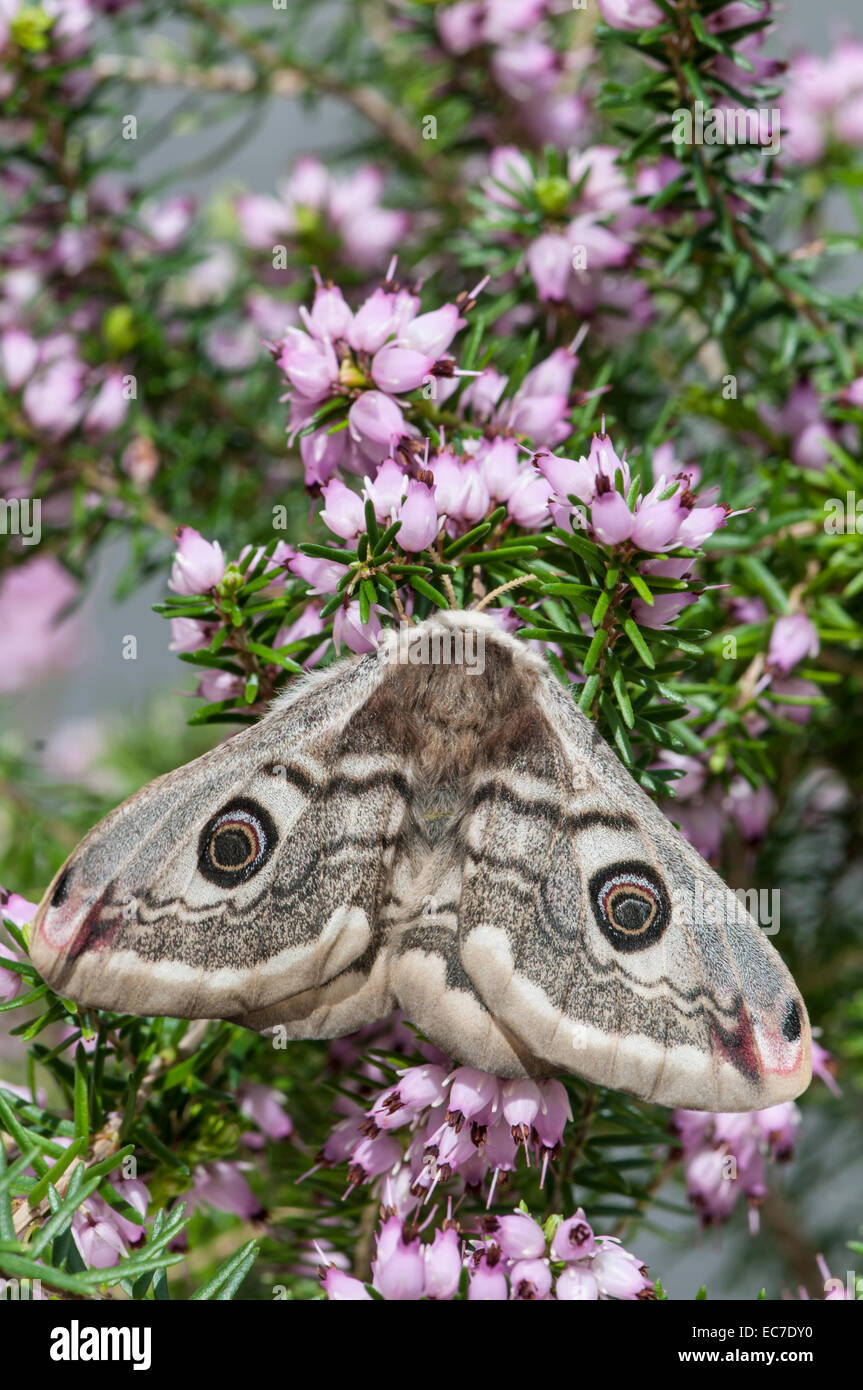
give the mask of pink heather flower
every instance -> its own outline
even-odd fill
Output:
[[[599,0],[599,7],[603,20],[612,27],[632,31],[654,27],[664,22],[666,17],[661,9],[650,0]]]
[[[545,1254],[545,1237],[542,1229],[532,1217],[519,1213],[501,1217],[487,1223],[487,1227],[493,1234],[495,1242],[506,1257],[517,1260],[524,1259],[533,1259]]]
[[[477,444],[474,456],[480,467],[491,499],[497,502],[506,501],[522,475],[522,471],[519,451],[514,439],[499,437],[490,441],[483,439]]]
[[[441,7],[436,7],[434,13],[438,34],[445,49],[452,54],[460,55],[479,45],[483,38],[484,0],[456,0],[456,3]]]
[[[22,927],[29,923],[35,915],[38,905],[15,893],[11,893],[4,889],[0,888],[0,914],[18,927]]]
[[[363,501],[358,494],[350,489],[339,478],[334,478],[322,490],[321,494],[325,504],[319,514],[327,527],[337,535],[346,540],[354,540],[365,528],[365,522]]]
[[[145,204],[140,211],[140,223],[148,237],[160,251],[169,251],[175,249],[182,243],[191,224],[195,208],[194,198],[183,195],[176,195],[161,202]]]
[[[545,478],[532,469],[524,469],[510,490],[506,502],[509,515],[515,524],[528,530],[533,530],[545,524],[549,518],[549,502],[551,495],[551,489]]]
[[[128,413],[129,401],[125,393],[124,376],[120,371],[111,371],[105,378],[95,398],[85,414],[83,423],[84,429],[93,434],[99,434],[111,432],[120,426]]]
[[[220,545],[217,541],[208,542],[192,527],[184,526],[179,528],[177,535],[177,543],[169,586],[180,595],[205,594],[218,585],[225,574],[225,559]]]
[[[399,340],[403,347],[416,353],[430,355],[435,362],[447,351],[458,331],[465,326],[466,321],[460,314],[456,305],[448,303],[438,309],[411,318],[403,325],[399,334]]]
[[[434,465],[435,487],[435,500],[440,512],[447,515],[451,521],[460,522],[469,527],[485,517],[490,507],[490,495],[481,468],[469,457],[462,464],[454,461],[447,467],[447,459],[439,457]]]
[[[640,549],[655,552],[680,544],[681,528],[689,514],[681,502],[681,488],[670,497],[661,500],[661,495],[669,486],[668,480],[661,478],[650,492],[639,500],[631,532],[631,539]],[[724,510],[720,508],[723,519],[725,515]]]
[[[122,1237],[114,1222],[116,1214],[104,1199],[92,1194],[76,1211],[71,1228],[74,1242],[85,1265],[91,1268],[106,1269],[114,1267],[128,1252]]]
[[[333,285],[317,284],[311,311],[302,306],[299,312],[308,332],[315,338],[321,341],[347,340],[351,327],[353,316],[340,288]]]
[[[236,203],[243,241],[253,249],[268,250],[284,238],[301,235],[309,212],[317,214],[325,231],[334,232],[341,243],[340,254],[345,263],[367,270],[378,268],[408,228],[408,217],[405,212],[382,207],[379,200],[383,189],[383,174],[372,165],[363,165],[352,174],[338,178],[331,176],[317,157],[309,156],[297,161],[290,178],[279,187],[276,196],[243,196]]]
[[[541,1094],[540,1107],[533,1121],[533,1134],[541,1146],[548,1151],[556,1149],[561,1144],[566,1123],[573,1117],[568,1093],[560,1081],[551,1079],[538,1083]]]
[[[463,392],[460,400],[463,409],[470,408],[473,419],[482,422],[490,418],[498,405],[508,379],[491,367],[485,367],[477,377],[473,378]]]
[[[354,653],[362,654],[375,650],[381,627],[376,608],[372,606],[369,623],[364,626],[361,621],[359,601],[353,601],[346,607],[339,607],[334,615],[333,628],[333,641],[337,652],[343,643]]]
[[[721,849],[725,822],[723,813],[718,803],[718,797],[716,792],[703,797],[697,797],[682,803],[675,801],[666,808],[671,818],[680,825],[681,833],[708,862],[715,864],[718,860]],[[643,619],[637,619],[643,624]]]
[[[321,558],[314,558],[299,554],[289,561],[289,568],[296,576],[303,579],[311,586],[310,591],[311,595],[329,595],[337,591],[339,581],[347,571],[347,565]]]
[[[445,1067],[436,1064],[429,1063],[407,1069],[399,1074],[398,1094],[404,1104],[417,1114],[426,1107],[437,1107],[443,1104],[447,1097],[446,1083],[447,1077]]]
[[[345,436],[343,431],[331,434],[322,429],[300,438],[300,452],[305,468],[305,480],[307,485],[324,484],[333,476],[345,453]]]
[[[371,365],[371,374],[377,386],[384,392],[394,395],[409,392],[419,387],[430,373],[436,362],[436,357],[408,348],[385,344],[374,356]]]
[[[561,302],[565,299],[572,267],[572,255],[569,239],[560,233],[545,233],[531,242],[526,253],[526,263],[540,299]]]
[[[652,1291],[652,1282],[647,1276],[646,1269],[637,1257],[622,1248],[616,1238],[604,1237],[590,1265],[590,1271],[597,1283],[600,1297],[622,1300],[637,1300]]]
[[[824,153],[831,133],[840,141],[858,147],[863,141],[863,44],[851,37],[840,41],[824,60],[805,52],[789,64],[781,100],[783,139],[783,147],[792,158],[804,163],[816,163]]]
[[[144,1227],[130,1222],[98,1195],[92,1193],[76,1211],[71,1228],[74,1241],[85,1264],[90,1268],[105,1269],[115,1267],[120,1259],[128,1255],[130,1247],[141,1241],[146,1233]],[[145,1217],[149,1203],[149,1193],[144,1183],[135,1179],[119,1179],[110,1184],[123,1200]]]
[[[625,499],[620,493],[609,490],[597,495],[591,504],[590,528],[596,540],[603,544],[614,546],[629,539],[632,534],[635,518]]]
[[[373,1286],[388,1300],[419,1300],[423,1295],[425,1279],[425,1262],[418,1237],[408,1241],[404,1235],[402,1223],[397,1216],[391,1216],[382,1225],[378,1234],[376,1257],[372,1263],[373,1275]]]
[[[731,782],[723,804],[725,811],[730,815],[737,825],[745,842],[753,843],[763,841],[775,809],[775,798],[766,782],[756,789],[742,776],[736,776]]]
[[[434,493],[425,483],[417,480],[409,480],[407,495],[398,510],[397,519],[402,523],[396,539],[399,546],[407,552],[419,552],[431,545],[437,535],[440,523]]]
[[[7,385],[13,391],[17,391],[32,374],[37,364],[39,356],[38,346],[30,334],[23,330],[9,327],[0,336],[0,366]]]
[[[811,620],[801,613],[780,616],[773,625],[768,648],[768,663],[773,670],[786,675],[804,658],[817,654],[820,645],[817,631]]]
[[[180,1199],[187,1203],[187,1214],[197,1207],[207,1205],[247,1220],[260,1217],[263,1209],[242,1173],[252,1165],[222,1160],[195,1167],[193,1187]]]
[[[0,888],[0,918],[5,918],[21,928],[33,919],[38,905],[30,902],[18,895]],[[0,1003],[8,1002],[17,997],[24,987],[23,978],[16,972],[0,968]],[[5,932],[0,931],[0,957],[21,963],[25,958]]]
[[[314,402],[323,399],[338,382],[338,360],[331,344],[328,340],[321,341],[308,335],[298,328],[289,328],[282,341],[277,363],[300,395]]]
[[[683,775],[671,783],[676,798],[685,800],[699,795],[704,785],[707,771],[703,762],[692,756],[661,749],[654,765],[656,768],[679,769]]]
[[[557,77],[557,57],[555,50],[541,40],[528,37],[510,45],[496,49],[492,55],[491,68],[495,80],[505,93],[517,103],[524,103],[545,96],[555,85]]]
[[[406,433],[406,425],[401,409],[391,397],[379,391],[366,391],[352,405],[348,413],[348,429],[351,439],[363,456],[376,464],[389,453],[393,439]]]
[[[36,555],[6,572],[0,580],[0,631],[3,635],[4,660],[0,665],[0,695],[23,689],[51,669],[69,666],[81,655],[82,642],[80,623],[75,617],[61,620],[61,616],[78,594],[78,585],[53,556]]]
[[[263,1084],[254,1082],[243,1082],[238,1089],[237,1095],[240,1112],[249,1119],[270,1139],[279,1140],[287,1137],[293,1132],[293,1122],[284,1110],[285,1098],[281,1092]]]
[[[562,1222],[557,1228],[551,1241],[551,1255],[553,1260],[563,1260],[567,1262],[579,1261],[593,1255],[597,1248],[593,1231],[586,1219],[583,1208],[579,1208],[575,1215]]]
[[[637,624],[658,630],[670,626],[685,608],[696,601],[698,594],[681,591],[654,595],[654,602],[652,606],[636,596],[631,606],[632,614]],[[647,560],[638,565],[649,585],[651,573],[673,579],[690,579],[693,561],[688,559],[663,558]]]
[[[372,1297],[361,1281],[347,1274],[333,1265],[329,1265],[321,1282],[329,1301],[372,1301]]]
[[[595,470],[586,457],[573,459],[542,452],[535,456],[534,462],[541,473],[547,478],[559,500],[563,503],[571,495],[586,503],[593,499],[595,484]]]
[[[552,1273],[547,1261],[540,1259],[526,1259],[517,1261],[512,1266],[509,1274],[513,1300],[518,1301],[546,1300],[550,1294],[552,1283]]]
[[[172,641],[169,645],[169,650],[176,652],[192,652],[200,650],[209,646],[214,630],[214,625],[187,618],[177,618],[171,620]]]
[[[624,173],[618,161],[618,149],[609,145],[596,145],[570,155],[568,170],[569,179],[576,186],[580,185],[579,209],[600,216],[619,212],[628,206],[631,200],[631,193]]]
[[[311,602],[293,623],[279,629],[274,640],[274,646],[278,649],[299,641],[307,637],[322,633],[324,625],[318,608]],[[324,640],[321,644],[312,650],[302,661],[303,669],[310,670],[319,663],[327,649],[328,641]]]
[[[536,1082],[525,1080],[507,1080],[501,1086],[501,1105],[504,1119],[510,1126],[513,1139],[516,1143],[527,1143],[532,1131],[542,1103],[542,1094]]]
[[[395,295],[378,286],[366,299],[354,313],[348,336],[349,344],[354,350],[374,354],[395,334],[399,325],[399,306]]]
[[[801,678],[785,677],[772,680],[770,688],[774,695],[785,696],[798,700],[812,701],[818,699],[821,695],[819,688],[814,682]],[[777,716],[801,725],[808,723],[812,716],[811,704],[778,703],[772,706]]]
[[[471,1067],[462,1066],[453,1071],[450,1088],[448,1115],[458,1121],[459,1117],[488,1125],[500,1106],[499,1083],[496,1077]]]
[[[426,1297],[437,1300],[452,1300],[458,1290],[463,1264],[462,1252],[457,1230],[454,1226],[446,1229],[437,1229],[432,1244],[424,1246],[424,1285]]]
[[[783,406],[778,409],[768,404],[762,404],[759,408],[759,414],[768,426],[777,434],[789,436],[791,441],[791,457],[794,463],[803,468],[821,470],[831,457],[827,445],[834,437],[833,428],[823,419],[821,399],[811,382],[804,380],[795,385]]]
[[[254,364],[261,350],[259,335],[253,323],[245,323],[238,326],[226,324],[214,324],[206,332],[204,342],[205,350],[211,361],[225,372],[236,373],[246,370]]]
[[[833,1057],[817,1040],[813,1039],[812,1044],[812,1064],[813,1074],[823,1081],[834,1096],[841,1096],[841,1090],[837,1083],[835,1076],[836,1064]]]
[[[383,176],[379,170],[371,166],[364,166],[345,180],[332,185],[329,203],[330,214],[342,238],[346,263],[370,270],[380,267],[408,229],[409,219],[405,211],[383,208],[378,201],[383,189]]]
[[[395,460],[385,459],[377,470],[373,483],[368,477],[364,478],[364,497],[372,501],[377,521],[385,526],[390,524],[406,494],[409,480],[403,469]]]
[[[734,1114],[682,1111],[674,1111],[671,1127],[679,1137],[684,1153],[684,1166],[689,1197],[698,1212],[702,1225],[721,1223],[728,1219],[740,1196],[745,1196],[750,1204],[750,1228],[757,1229],[757,1206],[766,1194],[765,1175],[767,1158],[785,1160],[791,1157],[796,1131],[800,1123],[800,1112],[794,1102],[786,1102],[762,1111]]]
[[[468,1301],[506,1301],[509,1296],[509,1289],[504,1269],[499,1262],[500,1253],[495,1246],[477,1252],[475,1265],[471,1272],[468,1293]]]
[[[590,1270],[588,1265],[569,1265],[559,1276],[555,1288],[555,1295],[558,1301],[595,1301],[599,1299],[599,1288],[597,1280]]]
[[[228,672],[215,669],[208,669],[201,674],[197,689],[195,693],[210,703],[236,699],[243,693],[244,686],[243,677]]]
[[[857,378],[841,391],[840,398],[844,403],[863,409],[863,376]]]
[[[85,374],[84,365],[76,357],[67,356],[51,362],[27,382],[22,399],[24,411],[35,428],[58,439],[68,433],[77,425],[81,412],[81,396]]]

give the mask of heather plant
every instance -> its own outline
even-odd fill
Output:
[[[60,725],[36,752],[11,728],[0,737],[0,1277],[45,1298],[220,1299],[664,1299],[663,1258],[710,1226],[741,1232],[746,1254],[726,1271],[739,1297],[863,1297],[863,1245],[859,1145],[863,1088],[863,944],[859,917],[863,604],[863,348],[858,260],[863,247],[863,43],[845,37],[827,58],[794,53],[769,0],[592,0],[578,8],[543,0],[370,0],[327,7],[179,4],[179,34],[162,37],[153,3],[11,3],[0,12],[0,421],[0,697],[14,715],[29,692],[64,679],[87,642],[81,607],[108,542],[125,547],[118,598],[163,581],[158,610],[188,698],[160,696],[143,722]],[[814,1084],[801,1100],[744,1115],[665,1110],[572,1077],[510,1082],[457,1064],[397,1014],[347,1039],[281,1045],[226,1023],[137,1018],[81,1008],[48,990],[27,957],[28,925],[45,888],[79,838],[124,795],[258,718],[303,673],[375,648],[381,630],[473,605],[538,652],[634,777],[742,897],[795,973],[817,1032]],[[267,190],[221,186],[204,202],[188,194],[189,168],[142,180],[140,158],[190,122],[218,128],[211,166],[255,134],[273,101],[317,107],[325,97],[349,111],[354,137],[336,152],[310,148]],[[172,90],[178,105],[162,120],[138,114],[148,85]]]

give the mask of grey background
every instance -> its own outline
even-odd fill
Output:
[[[67,719],[100,714],[130,720],[142,717],[153,692],[194,687],[190,675],[168,650],[168,625],[149,608],[164,592],[162,580],[149,583],[120,605],[112,601],[112,590],[126,558],[120,543],[104,551],[83,608],[88,638],[78,667],[11,700],[7,712],[26,741],[44,738]],[[662,1279],[671,1297],[690,1298],[701,1280],[707,1280],[711,1297],[752,1299],[763,1282],[772,1297],[777,1293],[772,1255],[776,1236],[767,1234],[753,1241],[745,1231],[745,1219],[737,1215],[732,1228],[699,1234],[693,1217],[670,1217],[665,1236],[643,1230],[629,1243]],[[312,115],[294,101],[273,99],[264,121],[251,144],[226,158],[215,170],[184,175],[181,189],[203,197],[217,189],[246,187],[267,193],[299,153],[331,151],[356,135],[357,117],[333,100],[323,102]],[[848,1214],[858,1211],[863,1175],[859,1138],[839,1131],[810,1107],[800,1153],[791,1168],[797,1185],[810,1170],[823,1183],[817,1161],[828,1136],[837,1171],[817,1197],[819,1218],[849,1237]],[[788,55],[803,47],[823,55],[837,38],[851,30],[863,35],[860,0],[835,0],[827,7],[807,0],[792,0],[778,16],[779,32],[771,44],[774,51]],[[221,122],[217,129],[190,130],[173,136],[152,154],[142,156],[135,175],[143,181],[205,159],[224,140],[230,127]],[[141,135],[177,104],[179,94],[172,89],[141,91],[135,110]],[[852,1258],[839,1243],[827,1255],[833,1259],[832,1272],[843,1277]],[[182,28],[169,18],[159,30],[169,50],[182,36]],[[122,640],[129,633],[138,637],[138,660],[122,660]],[[771,1208],[771,1224],[782,1221],[782,1202]],[[679,1188],[663,1194],[681,1204],[684,1196]],[[778,1185],[775,1168],[770,1177],[771,1186]],[[670,1243],[667,1230],[677,1232]]]

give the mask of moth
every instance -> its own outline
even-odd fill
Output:
[[[509,635],[488,614],[457,610],[384,634],[375,652],[339,662],[292,685],[256,725],[139,791],[92,830],[52,882],[34,920],[30,941],[34,963],[52,988],[81,1004],[135,1014],[222,1019],[294,1039],[339,1037],[383,1017],[398,1005],[434,1044],[459,1061],[506,1078],[570,1073],[666,1106],[729,1111],[757,1109],[797,1096],[810,1080],[810,1029],[804,1004],[784,963],[736,897],[638,786],[538,653]]]

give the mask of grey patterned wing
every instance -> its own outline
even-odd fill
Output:
[[[460,963],[490,1012],[549,1071],[570,1072],[663,1104],[697,1109],[742,1110],[761,1108],[799,1094],[810,1075],[808,1019],[802,1001],[783,962],[738,900],[637,785],[556,681],[545,673],[538,682],[533,717],[500,748],[497,764],[476,775],[470,812],[461,828],[462,888],[457,917]]]
[[[111,813],[79,846],[49,889],[35,920],[30,944],[35,963],[52,987],[83,1004],[142,1014],[231,1019],[260,1030],[281,1023],[290,1037],[328,1036],[351,1030],[386,1013],[392,1002],[382,953],[393,862],[409,838],[412,767],[376,712],[387,669],[374,655],[337,667],[291,694],[258,724],[190,764],[154,782]]]

